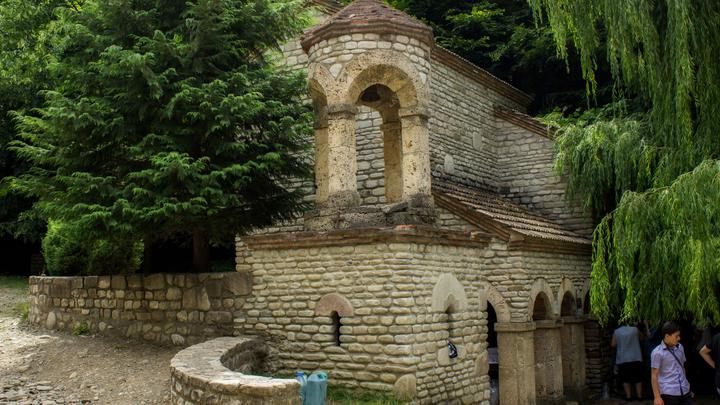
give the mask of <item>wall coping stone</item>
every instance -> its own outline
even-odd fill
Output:
[[[230,351],[251,352],[256,352],[261,356],[267,355],[267,348],[262,340],[256,338],[240,337],[220,337],[187,348],[177,353],[171,360],[171,373],[175,381],[195,389],[202,389],[206,395],[210,393],[228,394],[237,397],[251,397],[260,402],[252,402],[257,404],[266,403],[282,403],[277,401],[281,399],[290,404],[300,404],[299,382],[293,379],[282,379],[246,374],[231,370],[223,364],[223,359]]]

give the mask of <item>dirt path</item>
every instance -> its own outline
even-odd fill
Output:
[[[22,324],[13,309],[16,304],[27,300],[25,291],[4,286],[0,282],[0,404],[169,404],[169,362],[178,349],[151,345],[128,340],[122,340],[103,337],[77,336],[39,329]]]

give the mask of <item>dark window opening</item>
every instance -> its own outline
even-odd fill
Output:
[[[341,326],[342,328],[341,318],[337,312],[332,312],[331,317],[332,322],[333,326],[334,342],[336,346],[340,346],[341,344]]]

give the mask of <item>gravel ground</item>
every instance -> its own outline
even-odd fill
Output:
[[[52,332],[23,324],[13,309],[16,304],[27,300],[26,290],[8,287],[0,279],[0,404],[169,404],[169,369],[170,359],[179,349],[151,345],[133,341],[94,336],[75,336],[60,332]]]

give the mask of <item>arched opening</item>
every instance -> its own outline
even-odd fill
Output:
[[[534,303],[532,317],[533,321],[544,320],[551,319],[551,306],[549,297],[544,292],[540,292],[537,296]]]
[[[357,188],[363,205],[374,205],[399,202],[402,198],[402,127],[399,116],[400,103],[397,94],[383,84],[371,84],[359,96],[356,102],[358,107],[356,130],[356,148],[358,161],[357,170]]]
[[[487,304],[487,325],[488,329],[487,338],[488,366],[488,375],[490,379],[490,405],[499,405],[500,401],[499,390],[500,385],[499,372],[499,366],[498,337],[495,329],[495,325],[498,321],[496,312],[490,301]]]

